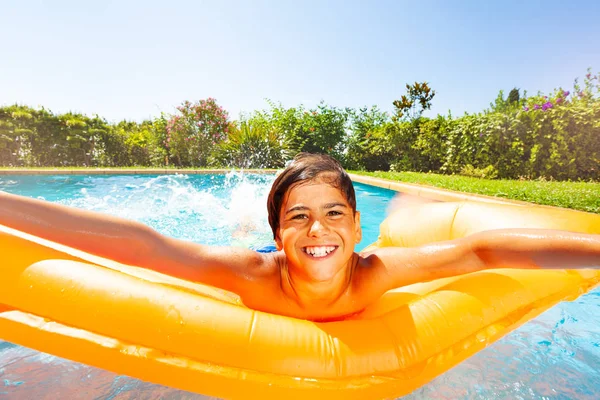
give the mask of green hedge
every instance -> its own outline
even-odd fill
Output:
[[[477,114],[458,117],[439,115],[435,118],[411,117],[391,118],[376,107],[355,109],[332,107],[322,103],[310,110],[302,107],[285,108],[270,102],[270,109],[255,112],[237,121],[229,121],[227,112],[211,98],[194,103],[187,101],[177,108],[178,113],[139,123],[126,121],[112,124],[97,116],[90,117],[74,113],[56,115],[48,110],[16,105],[0,107],[0,167],[29,166],[101,166],[250,167],[279,168],[299,151],[328,153],[339,159],[348,169],[362,170],[435,172],[488,178],[573,180],[600,181],[600,85],[597,76],[587,73],[582,87],[576,82],[572,92],[559,89],[552,94],[520,98],[519,90],[513,89],[505,101],[502,92],[489,109]]]
[[[550,96],[539,95],[510,102],[502,100],[485,112],[456,118],[440,116],[434,119],[420,118],[408,121],[386,122],[368,132],[353,152],[364,161],[360,169],[401,171],[434,172],[491,178],[526,179],[540,178],[560,180],[600,180],[600,106],[598,77],[587,74],[584,89],[576,85],[574,93],[560,89]]]

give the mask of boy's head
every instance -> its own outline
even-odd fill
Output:
[[[323,154],[299,153],[282,173],[278,175],[273,184],[268,197],[268,218],[275,240],[280,226],[280,212],[286,195],[292,187],[298,184],[313,181],[318,179],[334,187],[338,188],[345,198],[352,209],[353,213],[356,213],[356,201],[354,188],[351,179],[339,162],[330,156]]]

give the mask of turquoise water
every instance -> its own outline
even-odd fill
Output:
[[[267,220],[266,200],[273,176],[232,173],[225,175],[112,175],[0,176],[0,190],[138,220],[167,235],[208,244],[243,246],[256,249],[273,243]],[[600,367],[600,290],[596,290],[571,303],[560,304],[411,394],[405,399],[596,399],[600,390],[600,375],[596,372]],[[200,399],[205,397],[144,382],[0,341],[0,398],[73,399]],[[357,248],[361,248],[376,240],[379,224],[385,217],[395,192],[359,184],[355,184],[363,231],[363,239]]]
[[[0,176],[0,190],[136,220],[147,224],[163,234],[200,243],[215,245],[234,245],[252,248],[272,244],[272,235],[267,218],[267,197],[274,175],[244,174],[231,172],[225,175],[94,175],[90,176],[70,175],[42,176]],[[396,192],[356,183],[357,207],[361,210],[363,238],[357,249],[364,247],[377,239],[379,223],[385,218],[388,204]]]

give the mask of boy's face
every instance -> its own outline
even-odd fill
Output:
[[[361,240],[360,216],[359,212],[354,213],[344,195],[339,189],[317,179],[313,181],[294,185],[287,193],[280,211],[280,225],[276,240],[277,248],[285,251],[289,263],[296,273],[302,274],[304,279],[309,281],[320,282],[331,280],[337,273],[349,266],[355,245]]]

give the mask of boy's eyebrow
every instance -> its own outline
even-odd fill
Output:
[[[334,203],[329,203],[325,204],[323,208],[328,209],[336,207],[336,206],[347,207],[347,205],[343,203],[337,202],[332,202]]]
[[[296,206],[291,208],[286,211],[286,215],[292,212],[297,211],[309,210],[309,207],[303,206]]]
[[[310,208],[306,206],[299,205],[291,208],[286,211],[286,215],[292,212],[296,211],[300,211],[309,210]],[[333,203],[328,203],[323,206],[324,209],[328,209],[333,208],[337,206],[345,207],[347,208],[348,207],[346,204],[338,202],[331,202]]]

